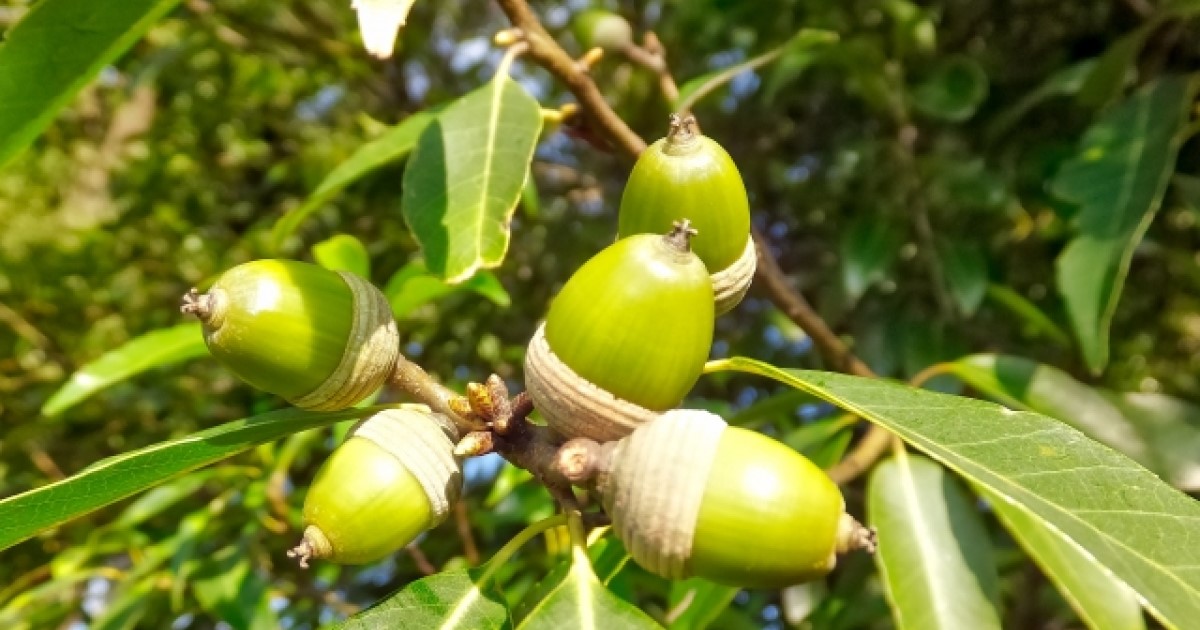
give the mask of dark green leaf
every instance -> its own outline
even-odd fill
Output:
[[[1144,235],[1158,209],[1173,169],[1182,130],[1195,89],[1191,78],[1178,76],[1161,78],[1106,114],[1087,131],[1076,156],[1062,167],[1052,185],[1056,195],[1079,206],[1078,234],[1057,259],[1057,282],[1086,361],[1093,372],[1101,372],[1109,359],[1109,330],[1135,247]]]
[[[505,74],[448,106],[422,133],[404,175],[402,208],[405,220],[422,247],[428,268],[453,284],[470,278],[478,269],[497,267],[506,256],[510,235],[510,221],[528,177],[530,162],[543,123],[539,105],[521,86]]]
[[[840,245],[844,291],[851,302],[858,300],[871,285],[884,278],[898,252],[903,237],[888,222],[876,219],[855,221],[843,234]]]
[[[386,165],[404,158],[412,151],[422,133],[435,117],[430,110],[410,116],[391,128],[378,138],[363,145],[349,158],[340,164],[322,180],[318,187],[301,206],[287,213],[276,222],[272,230],[272,248],[277,251],[302,222],[344,188]]]
[[[0,46],[0,167],[31,143],[50,123],[61,108],[104,67],[110,63],[136,42],[151,26],[175,6],[179,0],[124,0],[117,2],[98,2],[94,0],[44,0],[36,3],[18,24],[8,31]]]
[[[0,549],[5,549],[43,530],[60,524],[164,482],[177,475],[223,459],[261,444],[300,431],[369,415],[381,408],[368,408],[329,412],[312,412],[295,409],[279,410],[232,422],[183,438],[108,458],[71,477],[0,501]]]
[[[497,630],[511,627],[509,615],[502,596],[491,586],[481,589],[476,584],[481,570],[465,571],[444,571],[413,582],[368,609],[353,616],[335,627],[347,630],[368,630],[400,628],[483,630]]]
[[[76,371],[67,382],[46,401],[42,408],[42,414],[49,417],[57,416],[100,390],[137,375],[147,370],[177,363],[208,354],[199,323],[190,323],[150,332],[131,340],[119,348],[110,351]]]
[[[879,547],[876,557],[898,629],[904,630],[1001,628],[1001,621],[997,606],[999,599],[999,582],[991,552],[991,544],[978,512],[954,479],[939,465],[925,458],[901,453],[877,465],[870,477],[867,500],[870,523],[877,529]]]
[[[366,248],[361,241],[353,236],[344,234],[338,234],[316,244],[312,248],[314,258],[317,263],[328,269],[336,271],[347,271],[364,278],[370,278],[370,258]]]
[[[938,254],[941,260],[950,293],[962,313],[968,316],[973,315],[985,297],[988,285],[987,260],[979,246],[961,242],[944,241],[938,244]]]
[[[926,78],[912,90],[911,97],[914,107],[919,111],[931,117],[952,122],[961,122],[970,118],[988,96],[988,78],[978,63],[968,57],[949,57],[940,63],[930,76]]]
[[[1000,138],[1029,112],[1039,105],[1055,96],[1068,96],[1074,94],[1080,90],[1095,66],[1095,60],[1086,60],[1060,69],[1048,77],[1036,88],[1026,93],[1017,103],[993,118],[987,129],[987,136],[991,139]]]
[[[1010,287],[998,284],[989,284],[987,288],[987,297],[1024,321],[1026,334],[1034,336],[1044,336],[1061,346],[1069,346],[1070,338],[1055,322],[1033,303]]]
[[[1135,590],[1151,611],[1168,625],[1187,628],[1200,614],[1200,547],[1179,543],[1193,538],[1200,519],[1200,503],[1172,488],[1123,455],[1093,441],[1067,425],[1037,413],[1013,411],[991,403],[915,389],[890,382],[829,373],[781,369],[747,358],[711,361],[709,371],[729,369],[764,375],[809,392],[886,428],[946,466],[1068,537]]]

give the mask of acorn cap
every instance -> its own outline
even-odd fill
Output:
[[[205,295],[191,291],[184,299],[183,312],[195,315],[202,323],[206,343],[211,353],[245,381],[258,388],[279,395],[298,407],[316,410],[332,410],[350,407],[382,385],[392,372],[399,354],[399,336],[386,299],[378,289],[352,273],[330,271],[312,264],[286,260],[259,260],[240,265],[225,272]]]
[[[566,437],[590,437],[601,440],[614,439],[652,413],[676,406],[699,378],[711,347],[714,315],[711,284],[705,266],[687,248],[688,229],[685,222],[669,236],[638,235],[616,242],[585,263],[568,281],[551,306],[543,331],[536,335],[527,354],[527,385],[534,403],[553,428]],[[589,415],[584,405],[571,403],[575,399],[597,405],[596,414]],[[590,416],[609,415],[592,430]]]
[[[778,587],[803,582],[828,573],[836,563],[836,553],[874,545],[869,531],[845,513],[841,493],[826,474],[799,453],[768,437],[749,430],[727,426],[718,415],[696,410],[671,410],[618,442],[604,461],[595,481],[616,533],[636,561],[647,570],[669,579],[682,579],[693,575],[725,584],[744,587]]]
[[[398,409],[385,410],[358,423],[317,473],[304,504],[305,529],[303,541],[288,555],[299,558],[303,567],[310,559],[319,558],[346,564],[373,562],[401,548],[422,532],[444,521],[461,492],[462,476],[460,461],[452,452],[459,433],[451,420],[418,404]]]

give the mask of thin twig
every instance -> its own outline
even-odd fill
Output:
[[[463,545],[463,552],[468,564],[475,567],[480,561],[480,553],[473,536],[467,505],[465,501],[460,500],[455,505],[454,511],[457,531]]]
[[[418,571],[425,575],[431,575],[437,573],[438,569],[429,559],[417,543],[413,542],[406,546],[405,550],[413,560]]]
[[[579,101],[586,116],[626,153],[635,156],[641,153],[646,147],[644,140],[625,123],[608,104],[590,75],[550,36],[525,0],[496,0],[514,26],[520,29],[529,45],[529,57],[564,83]]]
[[[622,49],[622,53],[632,62],[656,74],[659,79],[660,90],[668,104],[673,108],[679,98],[679,90],[667,62],[665,48],[655,33],[647,32],[643,38],[643,45],[629,44]]]

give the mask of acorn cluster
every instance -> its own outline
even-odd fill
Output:
[[[765,587],[797,583],[828,573],[840,551],[869,544],[864,529],[844,513],[844,502],[836,485],[806,458],[769,437],[732,426],[706,412],[676,409],[698,380],[711,349],[715,318],[740,302],[752,280],[756,259],[745,187],[731,158],[716,142],[693,131],[691,120],[673,116],[669,134],[646,150],[634,166],[620,204],[618,240],[585,263],[565,284],[530,342],[525,362],[528,395],[560,447],[556,464],[564,480],[594,490],[634,559],[646,569],[670,579],[696,575],[731,585]],[[342,410],[363,400],[391,378],[399,359],[399,336],[387,300],[378,289],[354,275],[295,261],[259,260],[227,270],[205,294],[188,293],[182,309],[200,319],[210,352],[246,381],[308,410]],[[462,489],[461,458],[455,448],[469,428],[450,404],[446,415],[417,404],[383,411],[358,423],[317,473],[305,500],[303,541],[290,552],[304,566],[315,557],[343,563],[366,563],[382,558],[444,520]]]

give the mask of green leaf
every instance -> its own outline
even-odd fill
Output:
[[[988,285],[986,295],[994,302],[1022,320],[1025,325],[1024,333],[1033,336],[1044,336],[1061,346],[1070,346],[1070,337],[1055,322],[1033,303],[1010,287],[994,283]]]
[[[517,626],[519,630],[560,630],[564,628],[587,630],[618,628],[632,630],[661,628],[658,624],[641,611],[612,593],[599,581],[594,573],[586,550],[573,546],[571,566],[561,581],[551,588],[546,596],[533,607]]]
[[[831,31],[804,28],[798,31],[787,41],[774,49],[745,61],[726,68],[701,75],[685,82],[679,89],[679,95],[674,108],[676,112],[689,112],[699,101],[731,81],[741,73],[757,69],[782,58],[786,61],[788,75],[775,78],[772,91],[777,90],[782,83],[792,80],[815,59],[814,52],[820,48],[838,41],[839,36]]]
[[[539,104],[517,83],[503,73],[489,83],[451,104],[423,131],[404,174],[402,206],[403,216],[422,248],[429,269],[454,284],[470,277],[479,269],[497,267],[505,258],[510,238],[510,222],[528,177],[533,151],[543,123]]]
[[[672,582],[668,598],[668,628],[672,630],[702,630],[711,626],[720,614],[726,610],[741,589],[718,584],[699,578]]]
[[[272,250],[278,251],[284,242],[299,226],[309,216],[343,189],[386,165],[405,158],[416,146],[418,138],[435,118],[435,114],[430,111],[424,111],[410,116],[375,139],[359,147],[356,152],[327,175],[303,204],[278,219],[272,229],[271,240]]]
[[[1086,361],[1092,372],[1100,373],[1109,359],[1109,330],[1135,247],[1147,230],[1159,206],[1174,167],[1183,128],[1195,88],[1189,77],[1173,76],[1160,79],[1104,115],[1087,131],[1076,156],[1063,166],[1052,183],[1055,195],[1079,206],[1078,234],[1057,259],[1057,282]]]
[[[988,126],[986,135],[990,139],[1000,138],[1022,118],[1036,107],[1053,97],[1073,95],[1081,89],[1096,64],[1096,60],[1086,60],[1058,70],[1045,79],[1038,87],[1028,92],[1018,100],[1016,104],[997,115]]]
[[[345,630],[381,630],[397,628],[484,630],[511,628],[511,621],[502,596],[491,586],[481,590],[476,584],[481,570],[445,571],[412,582],[390,596],[334,627]]]
[[[44,403],[41,413],[48,417],[57,416],[99,391],[148,370],[177,363],[208,354],[199,323],[189,323],[150,332],[131,340],[119,348],[110,351],[76,371],[67,382]]]
[[[361,241],[354,236],[343,234],[337,234],[312,246],[312,250],[315,261],[322,266],[333,271],[347,271],[368,279],[370,275],[370,259],[368,251]]]
[[[480,271],[470,278],[459,284],[451,284],[428,271],[424,262],[420,260],[414,260],[405,265],[388,280],[383,291],[388,299],[395,317],[399,319],[409,316],[419,307],[447,296],[466,291],[473,292],[486,298],[502,307],[508,307],[511,303],[511,298],[494,274],[487,271]]]
[[[1151,612],[1168,626],[1189,627],[1200,614],[1200,547],[1179,542],[1193,540],[1200,517],[1200,503],[1176,490],[1122,454],[1096,443],[1063,423],[1035,413],[1013,411],[991,403],[921,390],[885,381],[820,372],[781,369],[755,360],[739,358],[709,362],[708,371],[733,370],[762,375],[804,390],[886,428],[942,464],[1068,537],[1135,590]]]
[[[256,446],[303,430],[332,424],[338,421],[364,417],[385,407],[375,407],[332,412],[313,412],[294,409],[283,409],[232,422],[186,437],[105,459],[69,478],[0,501],[0,550],[7,548],[41,531],[64,523],[166,481],[178,475],[218,461]]]
[[[1138,28],[1118,39],[1097,59],[1078,93],[1078,98],[1081,103],[1093,107],[1102,106],[1119,97],[1129,78],[1129,71],[1139,55],[1149,35],[1160,28],[1167,16],[1161,13],[1142,23]]]
[[[146,613],[153,600],[159,593],[153,578],[147,578],[139,581],[118,597],[113,599],[107,603],[102,613],[92,620],[88,626],[89,630],[131,630],[137,627]]]
[[[854,432],[853,428],[858,419],[847,414],[841,417],[820,420],[793,430],[782,436],[781,441],[799,452],[823,469],[831,467],[841,460],[849,444]]]
[[[116,59],[177,4],[178,0],[123,0],[119,2],[97,2],[93,0],[43,0],[34,4],[21,21],[7,32],[0,44],[0,167],[6,163],[27,146],[47,127],[61,108],[104,67]]]
[[[1110,574],[1106,568],[1072,542],[1038,519],[984,490],[982,494],[989,499],[993,510],[1016,540],[1038,565],[1085,623],[1094,630],[1139,630],[1145,627],[1141,607],[1131,589]]]
[[[938,255],[941,260],[950,293],[961,312],[968,316],[973,315],[985,297],[988,285],[987,261],[983,252],[978,246],[967,243],[945,241],[938,244]]]
[[[877,530],[879,547],[876,556],[897,628],[901,630],[1001,628],[1001,621],[997,608],[999,584],[987,532],[976,509],[953,478],[939,465],[927,459],[899,452],[896,457],[883,461],[873,470],[868,484],[867,499],[870,522]]]
[[[888,222],[876,219],[855,221],[844,233],[840,243],[840,250],[842,261],[843,287],[851,303],[861,297],[870,286],[884,278],[899,250],[903,237]]]
[[[1158,460],[1159,467],[1156,471],[1173,485],[1187,492],[1200,492],[1200,427],[1200,406],[1165,395],[1153,393],[1118,393],[1102,391],[1103,395],[1118,408],[1146,441]]]
[[[981,392],[1011,408],[1032,411],[1057,419],[1078,429],[1090,437],[1117,449],[1156,471],[1153,452],[1116,406],[1096,391],[1057,368],[1014,356],[989,354],[977,354],[964,357],[945,365],[951,373]]]
[[[920,112],[933,118],[953,122],[961,122],[971,118],[988,95],[988,78],[977,62],[967,57],[955,56],[942,61],[934,70],[932,74],[911,90],[910,96],[914,107]]]
[[[237,546],[230,546],[217,552],[212,558],[204,561],[191,577],[194,592],[197,600],[205,610],[213,613],[220,619],[236,630],[272,630],[280,626],[269,606],[268,582],[253,569],[247,549]]]

